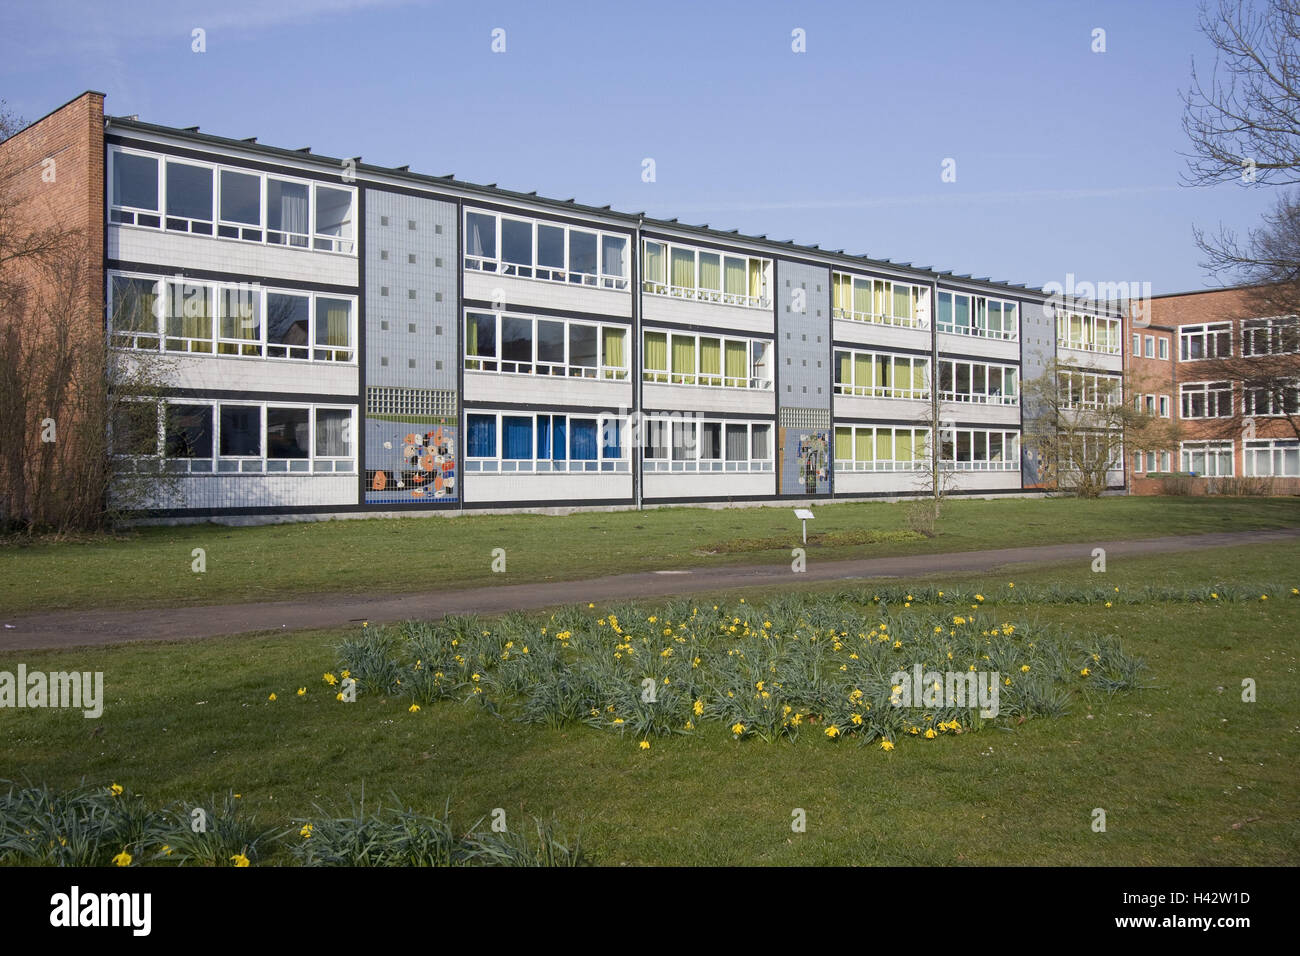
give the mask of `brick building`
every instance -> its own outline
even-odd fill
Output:
[[[1143,310],[1130,309],[1125,319],[1126,367],[1130,374],[1131,401],[1152,413],[1178,422],[1178,446],[1156,452],[1129,454],[1126,471],[1131,492],[1137,494],[1186,493],[1265,493],[1292,494],[1300,492],[1300,446],[1293,423],[1300,407],[1300,326],[1296,317],[1263,315],[1249,287],[1154,296]],[[1242,380],[1265,361],[1296,369],[1295,383],[1277,396]]]

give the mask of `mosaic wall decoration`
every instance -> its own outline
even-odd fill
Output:
[[[421,423],[369,416],[366,422],[366,503],[407,503],[454,502],[459,500],[457,459],[458,449],[458,428],[453,424]]]

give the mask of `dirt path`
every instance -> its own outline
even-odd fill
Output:
[[[567,604],[805,583],[905,577],[951,572],[981,572],[1012,564],[1079,561],[1082,568],[1091,565],[1093,548],[1105,548],[1108,559],[1261,543],[1300,540],[1300,528],[1275,530],[1230,532],[1124,541],[1073,543],[994,550],[819,562],[811,556],[805,572],[795,575],[787,564],[642,572],[573,581],[497,585],[464,590],[368,595],[312,594],[291,601],[133,610],[65,611],[8,618],[0,629],[0,650],[59,648],[150,640],[186,640],[256,631],[334,628],[365,620],[375,623],[467,613],[497,613]]]

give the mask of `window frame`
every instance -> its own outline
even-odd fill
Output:
[[[630,291],[630,261],[628,253],[632,239],[631,234],[594,224],[576,224],[541,218],[522,211],[499,211],[466,205],[462,213],[461,224],[465,235],[469,235],[469,219],[471,215],[493,219],[494,256],[472,255],[466,247],[461,264],[465,271],[500,275],[513,278],[554,282],[617,291]],[[530,261],[525,263],[505,260],[504,225],[505,220],[529,226]],[[591,234],[595,237],[596,259],[594,272],[577,272],[572,269],[572,236],[574,232]],[[541,228],[562,230],[562,267],[540,263]],[[605,259],[606,239],[623,241],[623,258],[621,275],[608,271]]]
[[[772,259],[744,252],[697,246],[670,239],[643,237],[639,251],[642,268],[642,292],[650,295],[759,309],[771,309]],[[673,284],[672,263],[674,252],[692,256],[692,285],[688,287]],[[701,255],[717,256],[718,260],[720,289],[715,290],[703,289],[701,279]],[[746,293],[727,292],[726,271],[728,259],[743,262]],[[663,249],[664,272],[661,280],[646,275],[647,250],[652,245]],[[756,297],[749,289],[755,262],[758,263],[759,293]]]
[[[566,412],[511,410],[477,408],[465,411],[467,432],[463,465],[465,472],[486,475],[563,474],[628,474],[631,470],[629,416],[605,412]],[[507,418],[528,420],[531,457],[505,457],[505,422]],[[471,418],[494,418],[495,454],[487,455],[471,454],[469,440],[469,422]],[[565,423],[565,458],[556,458],[552,449],[545,458],[540,456],[538,421],[544,418],[548,424],[548,444],[553,448],[555,419],[563,419]],[[594,422],[596,457],[591,459],[574,457],[575,422]],[[610,433],[608,422],[618,429],[619,455],[606,454],[610,446],[606,443]]]
[[[647,415],[642,419],[641,466],[643,473],[711,474],[746,473],[773,473],[775,468],[774,422],[770,419],[743,419],[669,413]],[[727,454],[727,428],[746,427],[746,459],[728,459]],[[717,457],[704,458],[702,437],[705,426],[718,426],[720,437]],[[674,444],[674,425],[691,427],[695,440],[688,446]],[[768,455],[759,458],[754,455],[755,432],[764,433]],[[678,458],[674,452],[685,447],[693,449],[693,458]],[[663,446],[651,446],[646,443],[652,435],[663,440]],[[662,448],[663,454],[648,454],[646,448]]]

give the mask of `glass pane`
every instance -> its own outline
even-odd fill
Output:
[[[771,457],[770,434],[770,425],[764,424],[760,425],[756,424],[751,427],[751,459],[756,460],[767,460]]]
[[[307,347],[309,343],[309,323],[310,301],[308,296],[277,293],[267,293],[267,334],[268,342],[278,344]]]
[[[589,367],[594,368],[597,364],[597,327],[588,325],[572,324],[569,328],[569,365],[574,366]]]
[[[344,409],[317,409],[316,414],[316,445],[315,454],[319,457],[351,457],[351,411]]]
[[[742,424],[727,423],[726,428],[726,444],[725,453],[727,461],[746,461],[749,441],[747,425]]]
[[[272,459],[303,459],[309,457],[309,408],[285,408],[267,407],[267,458]]]
[[[564,361],[565,343],[565,327],[563,322],[544,320],[537,320],[537,358],[539,362],[553,363],[562,365]]]
[[[725,285],[725,292],[729,295],[742,296],[746,294],[746,260],[729,256],[724,259]]]
[[[115,455],[156,455],[158,414],[156,405],[148,402],[123,401],[113,411],[111,425],[112,448]]]
[[[705,422],[700,424],[700,459],[716,460],[720,459],[722,454],[721,441],[722,428],[720,422]]]
[[[466,321],[466,355],[496,357],[496,319],[495,315],[483,313],[468,313]]]
[[[533,228],[531,223],[503,218],[501,223],[502,261],[530,266],[533,262],[532,235]]]
[[[221,337],[230,339],[261,340],[260,294],[250,288],[238,286],[220,288],[220,300],[221,304],[220,321]]]
[[[670,252],[671,266],[671,284],[680,288],[695,289],[695,257],[693,251],[680,249],[673,247]]]
[[[622,236],[614,236],[604,235],[602,239],[602,271],[604,275],[618,277],[626,277],[626,262],[627,238]]]
[[[501,356],[504,361],[531,364],[533,356],[532,351],[533,319],[504,316],[501,325]]]
[[[168,162],[166,166],[167,216],[211,221],[213,212],[213,169],[172,162]]]
[[[482,458],[496,458],[496,417],[492,415],[470,414],[467,417],[467,453],[469,457]]]
[[[227,170],[222,170],[220,185],[220,218],[226,221],[255,225],[261,225],[261,177]]]
[[[351,238],[352,234],[351,207],[353,194],[349,191],[322,186],[316,186],[316,234],[342,238]]]
[[[351,342],[351,304],[349,300],[320,297],[316,299],[316,345],[347,348]]]
[[[539,224],[537,228],[537,265],[563,270],[565,262],[565,230],[561,227]]]
[[[597,234],[572,229],[569,234],[569,271],[578,273],[595,274],[597,270]]]
[[[532,444],[534,424],[530,417],[516,416],[503,416],[502,423],[503,459],[520,460],[533,458]]]
[[[168,404],[166,410],[165,456],[176,459],[211,458],[213,447],[212,435],[213,408],[209,405],[194,405]]]
[[[269,230],[292,234],[296,238],[290,239],[273,239],[273,241],[305,245],[305,235],[308,229],[308,185],[301,183],[291,183],[268,177],[267,184],[267,226]]]
[[[220,410],[220,455],[224,457],[235,456],[261,456],[261,409],[256,406],[232,405],[221,405]]]
[[[158,211],[158,162],[156,158],[116,152],[113,157],[113,204]]]
[[[672,460],[677,461],[694,461],[696,456],[695,422],[687,422],[673,421],[672,426]]]
[[[721,291],[721,263],[719,254],[702,252],[699,254],[700,270],[700,289],[714,291]]]
[[[569,420],[570,440],[570,459],[576,461],[593,461],[597,459],[597,424],[595,419],[586,419],[574,418]]]
[[[644,260],[643,264],[646,282],[665,283],[665,248],[662,243],[646,242],[644,246]]]
[[[496,218],[490,215],[475,213],[467,213],[466,254],[493,260],[497,258],[496,249]]]

